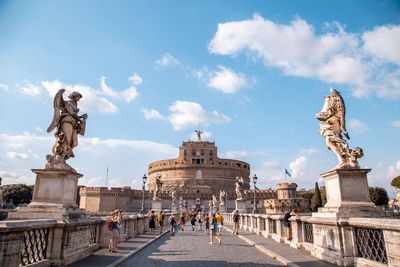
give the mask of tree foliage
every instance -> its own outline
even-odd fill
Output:
[[[322,206],[323,208],[327,202],[326,190],[325,190],[321,192],[321,196]]]
[[[323,206],[322,205],[322,202],[321,195],[318,184],[318,182],[316,182],[315,185],[315,190],[314,195],[311,201],[311,208],[313,211],[317,211],[319,207]]]
[[[371,201],[376,205],[379,206],[387,205],[389,200],[387,193],[387,192],[384,188],[380,187],[369,187],[369,192]]]
[[[313,192],[308,192],[304,194],[303,197],[305,199],[311,200],[313,198],[314,194]]]
[[[394,178],[391,183],[391,186],[395,187],[399,189],[400,189],[400,176],[398,176]]]
[[[34,185],[28,186],[24,184],[18,184],[14,185],[8,186],[3,189],[2,196],[3,202],[8,203],[12,202],[14,205],[23,204],[27,204],[31,202],[32,198],[33,189]]]

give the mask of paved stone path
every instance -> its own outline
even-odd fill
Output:
[[[225,231],[222,234],[222,245],[218,245],[216,241],[213,245],[209,245],[209,236],[205,235],[204,231],[192,231],[190,226],[187,225],[184,232],[178,232],[174,237],[167,234],[124,262],[121,266],[199,266],[203,267],[208,266],[266,266],[282,266],[283,264],[274,259],[267,256],[245,242]]]

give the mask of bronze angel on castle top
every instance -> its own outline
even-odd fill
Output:
[[[54,112],[53,119],[47,130],[49,133],[56,129],[55,133],[56,141],[52,149],[52,155],[47,155],[47,161],[46,168],[72,168],[65,161],[74,156],[73,150],[78,144],[78,134],[83,135],[85,134],[86,120],[88,116],[86,113],[80,116],[77,114],[79,113],[78,102],[82,97],[80,93],[75,91],[68,95],[69,100],[65,101],[63,98],[64,89],[60,89],[56,94],[54,98]]]
[[[345,113],[346,111],[343,99],[339,92],[331,88],[330,91],[331,95],[327,96],[324,96],[325,100],[322,110],[315,116],[320,122],[320,126],[319,133],[325,138],[327,147],[328,149],[333,151],[338,156],[339,164],[332,169],[359,169],[360,165],[358,164],[357,159],[363,157],[363,151],[360,147],[355,147],[355,150],[350,149],[346,140],[345,141],[341,133],[350,141],[350,137],[346,129],[345,118]]]

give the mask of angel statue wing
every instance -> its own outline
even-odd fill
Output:
[[[65,89],[60,89],[56,94],[54,98],[54,112],[53,119],[50,125],[47,130],[49,133],[54,130],[54,128],[58,125],[61,114],[61,111],[64,106],[63,94],[65,91]]]
[[[350,138],[346,129],[345,122],[345,113],[346,111],[344,101],[339,92],[331,88],[331,93],[335,95],[337,97],[338,101],[338,106],[339,104],[338,110],[339,108],[339,113],[338,115],[340,119],[340,126],[342,130],[343,133],[348,140],[350,140]]]

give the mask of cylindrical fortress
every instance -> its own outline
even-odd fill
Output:
[[[183,192],[190,190],[200,192],[205,190],[215,192],[222,190],[231,191],[235,191],[235,177],[243,177],[244,183],[243,189],[249,189],[250,176],[250,165],[243,161],[227,159],[220,159],[217,155],[217,149],[214,142],[194,141],[183,142],[179,150],[179,155],[177,159],[172,159],[157,161],[148,165],[149,183],[149,190],[155,191],[155,177],[160,173],[162,185],[162,191],[171,191],[175,190]]]
[[[278,184],[277,185],[277,189],[278,199],[289,199],[296,198],[296,194],[297,184],[295,183],[280,183]]]

